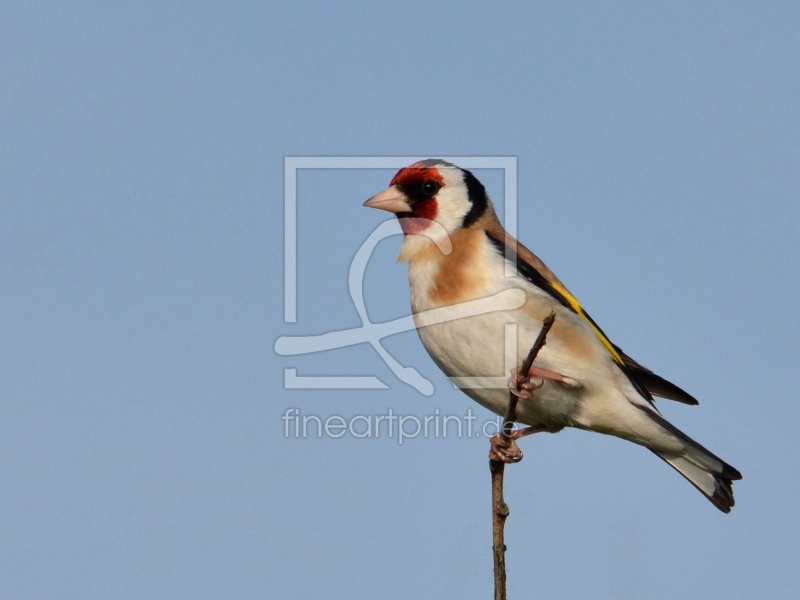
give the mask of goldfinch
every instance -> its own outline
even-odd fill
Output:
[[[508,324],[516,325],[516,355],[524,358],[551,311],[557,318],[529,374],[513,375],[509,387],[523,398],[517,409],[517,421],[530,426],[523,434],[544,431],[555,433],[568,426],[615,436],[646,447],[672,466],[723,512],[728,513],[734,504],[732,481],[740,479],[742,474],[670,424],[655,407],[653,395],[696,406],[698,400],[635,361],[614,345],[564,285],[544,263],[503,229],[484,186],[472,173],[444,161],[431,159],[402,168],[393,178],[388,189],[372,197],[363,205],[395,213],[405,234],[399,261],[408,263],[412,309],[421,341],[436,364],[451,378],[471,378],[472,382],[503,376]],[[499,310],[429,325],[418,316],[425,311],[485,298],[514,288],[525,291],[524,304],[513,310]],[[508,390],[496,385],[468,385],[462,391],[490,410],[504,416],[509,402]],[[508,453],[498,458],[510,463],[521,457]],[[443,253],[441,239],[448,238],[452,251]]]

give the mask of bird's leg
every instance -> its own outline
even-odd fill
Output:
[[[522,452],[516,444],[516,440],[522,437],[543,431],[545,426],[538,425],[511,432],[506,435],[501,431],[492,436],[489,456],[491,460],[499,461],[508,464],[515,463],[522,460]],[[508,383],[509,391],[522,400],[528,401],[532,398],[533,392],[544,385],[544,378],[550,378],[551,374],[558,378],[558,374],[537,369],[535,373],[532,367],[529,376],[520,376],[519,369],[511,369],[511,376]],[[541,370],[545,376],[539,375]]]
[[[518,368],[511,369],[511,376],[509,379],[509,388],[510,392],[522,400],[529,401],[532,397],[532,392],[540,388],[544,385],[544,380],[549,380],[557,382],[569,387],[577,387],[577,382],[573,379],[552,371],[533,366],[530,369],[527,377],[521,375]]]
[[[515,430],[511,433],[509,437],[514,441],[526,436],[542,432],[547,430],[544,425],[534,425],[521,429]]]

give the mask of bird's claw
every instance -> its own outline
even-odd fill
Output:
[[[491,439],[489,459],[507,464],[519,463],[522,460],[523,454],[513,439],[506,440],[499,431]]]
[[[539,377],[533,377],[521,375],[518,368],[511,369],[511,376],[508,381],[509,392],[516,396],[521,400],[528,401],[532,399],[534,391],[541,388],[544,384],[544,380]]]

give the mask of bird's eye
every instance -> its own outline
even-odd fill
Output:
[[[432,196],[438,192],[441,187],[439,183],[433,180],[428,180],[423,183],[421,187],[423,193],[427,196]]]

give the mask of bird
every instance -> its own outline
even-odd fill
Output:
[[[615,436],[649,449],[681,474],[720,510],[727,514],[735,504],[731,482],[741,479],[741,473],[668,422],[655,406],[654,396],[694,406],[699,403],[692,395],[638,363],[613,343],[561,281],[535,254],[504,230],[484,185],[469,171],[441,159],[427,159],[404,167],[395,174],[388,188],[367,200],[363,205],[396,214],[404,235],[398,261],[408,263],[411,308],[420,340],[437,366],[450,378],[504,378],[505,327],[510,324],[517,326],[517,356],[525,356],[551,312],[556,318],[534,365],[527,374],[513,369],[506,389],[499,385],[463,386],[462,391],[490,411],[504,416],[509,403],[509,390],[519,397],[516,421],[528,427],[516,430],[514,439],[536,432],[555,433],[569,427]],[[524,290],[524,302],[517,308],[504,308],[430,324],[421,317],[426,311],[491,297],[509,289]],[[508,463],[519,461],[521,453],[495,435],[489,457]]]

